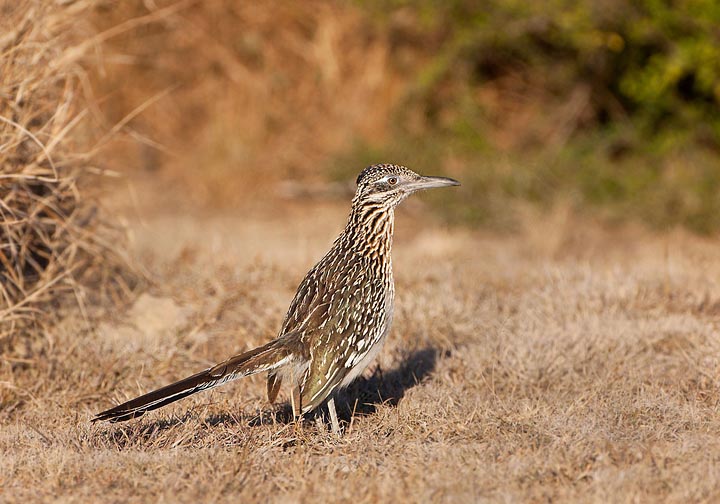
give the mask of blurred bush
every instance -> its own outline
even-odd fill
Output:
[[[155,0],[100,3],[93,20],[101,33],[111,33],[98,56],[92,81],[98,96],[107,97],[102,106],[111,124],[123,123],[124,141],[109,158],[118,171],[144,172],[151,179],[165,179],[196,206],[232,206],[259,199],[264,201],[278,183],[289,179],[324,180],[318,167],[328,156],[348,148],[354,138],[382,137],[386,120],[401,93],[401,81],[388,65],[386,39],[372,29],[365,13],[342,2],[306,1],[240,2],[236,0]]]
[[[360,3],[388,33],[394,64],[412,72],[412,85],[397,113],[396,130],[391,141],[381,145],[360,143],[344,159],[398,159],[422,169],[438,171],[438,165],[464,180],[467,189],[460,201],[438,201],[452,218],[504,228],[513,224],[512,200],[550,205],[561,199],[579,208],[594,208],[614,219],[637,218],[659,228],[682,225],[706,234],[720,228],[720,3],[714,0],[636,0],[523,2],[519,0],[452,0],[447,2],[380,0]]]
[[[396,48],[409,47],[431,55],[417,79],[416,97],[424,102],[426,116],[433,120],[443,119],[443,109],[455,106],[462,108],[465,119],[473,104],[481,110],[487,99],[477,89],[491,82],[516,80],[515,87],[530,90],[533,96],[545,95],[563,102],[574,101],[576,109],[582,109],[575,126],[592,127],[630,120],[648,137],[669,129],[688,128],[696,131],[699,139],[718,145],[720,133],[720,3],[715,0],[680,0],[671,2],[658,0],[612,0],[597,2],[591,0],[532,2],[517,0],[452,0],[447,2],[381,0],[371,3],[373,12],[386,23]]]
[[[176,185],[195,206],[231,206],[261,200],[288,180],[321,185],[327,177],[350,181],[365,163],[393,161],[421,170],[461,177],[465,190],[429,196],[450,220],[505,229],[515,224],[514,203],[550,206],[562,200],[580,209],[608,214],[612,218],[637,218],[659,227],[682,225],[706,233],[720,228],[720,176],[720,4],[715,0],[631,0],[526,2],[521,0],[447,1],[282,2],[135,0],[120,3],[100,2],[93,20],[101,33],[110,33],[98,55],[92,82],[111,124],[120,124],[130,141],[107,157],[117,169],[142,167],[149,178]]]

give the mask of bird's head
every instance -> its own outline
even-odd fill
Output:
[[[361,172],[357,179],[357,190],[355,198],[355,203],[360,205],[365,204],[373,204],[388,208],[393,208],[411,194],[420,190],[460,185],[459,181],[444,177],[422,176],[403,166],[391,164],[376,164],[368,167]]]

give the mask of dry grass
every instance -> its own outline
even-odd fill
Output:
[[[90,28],[79,21],[92,2],[56,2],[0,2],[0,349],[6,359],[23,359],[28,353],[28,334],[38,331],[38,324],[46,322],[57,308],[63,293],[69,292],[83,308],[87,301],[84,286],[91,284],[108,293],[125,286],[121,272],[124,261],[120,258],[122,232],[100,217],[97,204],[79,186],[79,181],[92,171],[90,142],[93,136],[86,135],[86,153],[77,141],[76,130],[87,126],[87,102],[81,92],[81,83],[88,78],[77,62],[87,50],[78,40],[87,38]],[[10,400],[0,392],[0,406]]]
[[[3,502],[57,500],[66,502],[239,501],[512,501],[667,502],[714,501],[720,497],[719,347],[720,297],[717,243],[684,235],[652,236],[636,230],[606,232],[566,216],[534,223],[514,238],[421,227],[402,210],[394,254],[398,291],[396,323],[377,369],[349,389],[343,413],[348,434],[336,441],[310,421],[298,426],[288,422],[287,407],[270,408],[265,402],[261,377],[240,381],[122,425],[90,425],[91,414],[112,403],[195,371],[220,358],[272,338],[299,279],[341,228],[345,207],[290,208],[292,217],[220,216],[209,219],[151,216],[135,229],[138,249],[161,282],[128,312],[81,333],[72,319],[47,334],[42,352],[12,378],[26,400],[13,411],[0,411],[1,484]]]

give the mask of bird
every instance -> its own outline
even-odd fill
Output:
[[[298,419],[326,402],[333,434],[341,433],[335,405],[335,395],[361,374],[377,356],[387,337],[393,319],[394,287],[391,252],[394,230],[395,208],[410,195],[421,190],[461,185],[458,181],[448,177],[422,176],[404,166],[393,164],[374,164],[362,170],[356,180],[357,187],[346,226],[323,257],[304,277],[290,305],[277,338],[252,350],[236,355],[205,370],[99,413],[92,420],[117,422],[132,419],[195,393],[213,388],[235,379],[267,371],[267,396],[271,404],[275,401],[283,382],[289,384],[293,418]]]

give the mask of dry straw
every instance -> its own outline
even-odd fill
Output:
[[[85,53],[94,48],[82,43],[89,33],[83,29],[82,18],[92,2],[52,2],[40,1],[4,2],[0,0],[0,352],[7,357],[17,342],[32,329],[52,318],[69,294],[76,300],[85,314],[89,293],[97,293],[117,297],[126,286],[127,264],[121,250],[123,231],[102,218],[97,206],[88,195],[98,172],[91,164],[90,152],[96,151],[88,139],[89,104],[85,74],[80,63]]]

